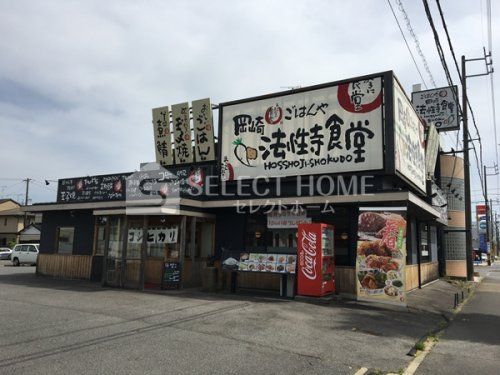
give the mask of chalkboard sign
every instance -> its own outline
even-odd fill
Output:
[[[126,179],[131,173],[119,174],[79,177],[59,180],[58,185],[57,202],[60,203],[99,202],[106,201],[116,201],[125,200],[126,196]]]
[[[141,167],[141,171],[136,172],[127,179],[127,201],[140,200],[152,200],[161,198],[171,198],[188,197],[194,199],[202,199],[206,192],[207,186],[207,177],[214,176],[213,167],[210,165],[204,165],[177,167],[159,168],[154,162]]]
[[[165,262],[164,265],[162,281],[162,289],[178,289],[180,285],[181,275],[181,264],[177,262]]]

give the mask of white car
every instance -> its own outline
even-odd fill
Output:
[[[9,260],[11,255],[12,251],[10,248],[4,247],[0,247],[0,260]]]
[[[35,265],[36,264],[39,251],[39,244],[17,244],[13,249],[11,255],[11,260],[14,266],[18,266],[21,264],[31,264]]]

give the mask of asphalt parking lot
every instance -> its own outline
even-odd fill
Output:
[[[343,301],[328,305],[321,305],[295,301],[226,294],[206,294],[195,292],[168,295],[113,289],[102,289],[100,285],[82,281],[65,281],[35,276],[35,267],[8,267],[2,260],[0,269],[0,374],[40,374],[135,373],[161,374],[212,373],[295,374],[305,373],[353,374],[361,367],[397,372],[411,359],[406,355],[417,339],[443,319],[439,314],[361,305]]]

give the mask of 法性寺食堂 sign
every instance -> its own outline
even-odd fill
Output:
[[[458,130],[459,128],[458,103],[457,86],[449,86],[451,87],[446,87],[414,92],[412,94],[412,102],[416,112],[421,119],[427,124],[435,124],[437,131],[443,131]]]
[[[272,177],[349,172],[383,169],[383,101],[382,78],[376,76],[293,93],[271,95],[271,97],[224,104],[219,106],[221,117],[221,179],[226,180],[234,180],[264,176]]]

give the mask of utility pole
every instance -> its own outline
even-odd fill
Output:
[[[486,208],[486,239],[487,247],[490,240],[490,232],[489,228],[490,218],[490,208],[488,200],[487,181],[487,170],[486,172],[487,167],[483,165],[483,170],[484,188],[485,210]]]
[[[467,278],[471,282],[474,278],[474,274],[472,253],[471,212],[471,202],[469,160],[469,140],[468,129],[467,106],[466,69],[466,60],[464,55],[462,55],[461,63],[462,73],[462,114],[464,165],[464,189],[465,211],[465,234],[466,238],[465,247]]]
[[[466,59],[464,55],[462,55],[461,62],[462,78],[461,82],[462,86],[462,107],[464,162],[464,188],[465,212],[466,256],[467,280],[473,281],[474,274],[472,253],[471,210],[470,170],[469,155],[469,141],[468,120],[467,111],[468,107],[467,90],[466,84],[467,78],[477,77],[491,74],[493,71],[491,57],[491,50],[488,55],[483,47],[484,56],[479,58]],[[484,61],[486,69],[485,73],[474,74],[467,76],[466,69],[466,62],[471,62],[474,61]],[[488,202],[486,201],[486,207]]]
[[[30,178],[26,178],[26,179],[22,181],[26,182],[25,200],[25,209],[28,204],[29,194],[29,184],[31,180]],[[28,226],[27,225],[27,211],[25,211],[24,216],[24,227]]]

